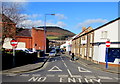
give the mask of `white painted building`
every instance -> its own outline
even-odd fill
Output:
[[[70,41],[66,41],[66,49],[67,53],[69,51],[71,51],[72,40],[68,40]]]
[[[6,38],[4,39],[3,48],[8,49],[12,49],[13,48],[11,44],[10,45],[10,41],[13,39],[11,38]],[[25,48],[26,44],[25,42],[18,42],[18,44],[16,48]]]
[[[65,46],[66,44],[66,52],[72,51],[72,39],[73,39],[77,36],[78,36],[78,34],[74,36],[70,39],[66,41]]]
[[[118,22],[120,22],[120,18],[118,18],[114,20],[110,22],[109,22],[106,24],[102,26],[101,26],[94,30],[94,42],[95,46],[94,44],[93,60],[99,62],[103,62],[104,64],[105,60],[106,46],[105,41],[106,43],[107,39],[109,39],[111,43],[110,48],[120,48],[120,40],[119,35],[120,31],[119,27],[118,27],[120,23]],[[108,63],[112,64],[118,64],[120,61],[120,59],[118,59],[116,58],[114,62],[115,63],[111,62]]]
[[[65,41],[67,42],[63,44],[59,47],[61,48],[65,48],[64,47],[66,48],[66,52],[71,51],[71,39],[70,41]]]

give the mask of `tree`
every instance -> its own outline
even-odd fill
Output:
[[[16,31],[15,27],[16,29],[15,24],[17,25],[18,23],[24,20],[25,20],[25,16],[21,16],[21,14],[24,10],[23,9],[22,4],[15,2],[2,2],[2,13],[1,11],[2,15],[1,13],[2,23],[2,28],[1,26],[2,30],[1,28],[2,32],[2,45],[3,43],[5,38],[8,37],[13,38],[15,35]],[[7,17],[7,18],[5,17],[6,15]],[[7,19],[8,17],[10,19]],[[13,23],[15,23],[14,25]],[[12,21],[12,24],[11,23]]]
[[[3,2],[2,5],[2,14],[6,15],[6,16],[12,20],[13,22],[17,24],[22,21],[25,20],[25,16],[23,16],[20,14],[24,11],[22,6],[23,5],[17,2]]]

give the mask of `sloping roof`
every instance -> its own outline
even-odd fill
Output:
[[[79,36],[73,39],[74,40],[80,37],[92,32],[104,27],[105,26],[110,24],[118,20],[120,20],[120,17],[117,18],[105,24],[94,29],[90,31]]]
[[[31,29],[23,29],[19,31],[18,32],[16,36],[24,36],[31,37]]]
[[[33,26],[34,29],[39,30],[44,30],[44,28],[34,27]]]

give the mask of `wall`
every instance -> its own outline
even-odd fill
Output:
[[[5,38],[4,41],[3,48],[10,49],[12,49],[12,47],[10,43],[10,40],[11,42],[12,38]]]
[[[26,43],[24,42],[18,42],[17,48],[26,48]]]
[[[115,22],[105,26],[97,30],[95,30],[94,34],[95,32],[94,42],[106,42],[106,39],[102,39],[101,36],[101,32],[104,31],[108,31],[108,38],[110,38],[110,41],[113,42],[118,42],[118,21],[115,21]],[[120,42],[120,39],[119,40]]]
[[[11,46],[10,41],[13,39],[11,38],[5,38],[3,46],[3,48],[8,49],[12,49],[12,44]],[[26,48],[26,43],[24,42],[18,42],[18,44],[16,48]],[[18,39],[17,38],[17,40],[18,40]]]
[[[32,37],[19,36],[16,36],[16,39],[19,43],[19,47],[22,47],[23,45],[23,49],[25,46],[25,48],[32,49]]]
[[[38,28],[32,28],[32,40],[33,38],[32,43],[32,47],[36,49],[37,50],[45,50],[45,39],[44,30],[42,30]]]
[[[71,41],[73,40],[68,40],[70,41],[66,41],[66,50],[67,52],[71,51],[71,47],[72,43]]]
[[[102,27],[102,28],[99,29],[94,31],[94,43],[100,42],[99,43],[103,42],[104,43],[97,45],[99,44],[94,45],[94,51],[93,60],[100,62],[105,62],[105,56],[106,44],[105,43],[107,40],[108,37],[110,40],[110,42],[120,42],[120,39],[118,39],[118,20],[116,21],[111,23],[107,25]],[[107,31],[107,38],[102,38],[102,31]],[[117,48],[118,48],[119,44],[111,44],[110,47]],[[114,63],[117,64],[118,64],[118,59],[116,59]]]

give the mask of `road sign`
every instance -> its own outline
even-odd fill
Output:
[[[106,41],[106,47],[110,47],[110,41]]]
[[[10,41],[11,46],[12,44],[13,50],[13,68],[15,65],[15,47],[16,47],[18,43],[16,39],[15,41],[14,39]]]
[[[17,40],[11,40],[10,43],[13,47],[17,46],[18,43]]]

